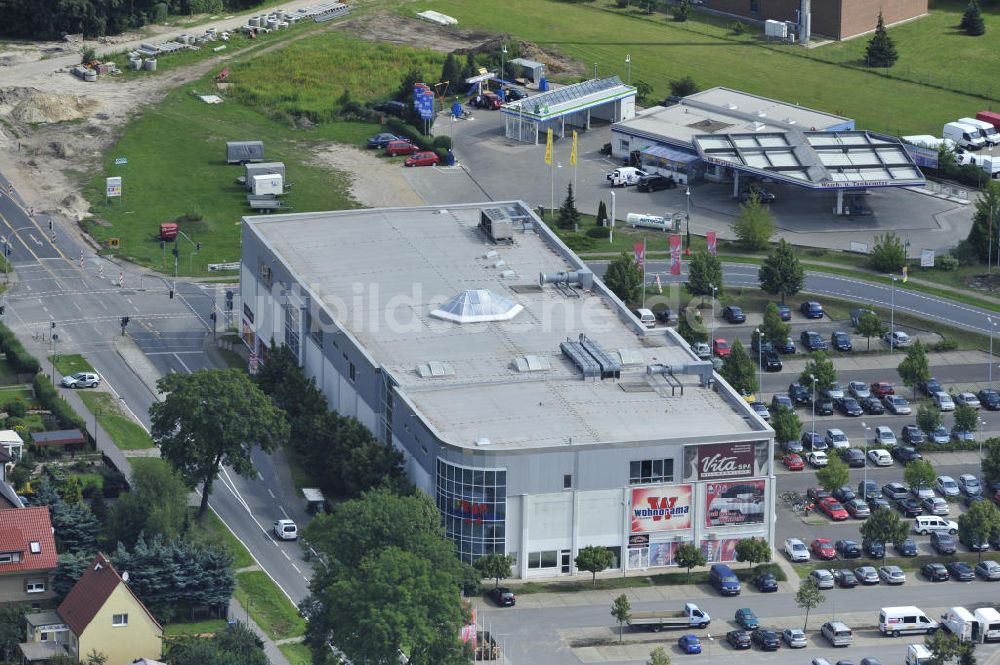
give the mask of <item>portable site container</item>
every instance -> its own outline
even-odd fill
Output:
[[[264,161],[264,149],[262,141],[231,141],[226,143],[227,155],[227,163],[232,164],[244,164],[250,162],[256,163]]]

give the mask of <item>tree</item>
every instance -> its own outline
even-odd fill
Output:
[[[262,642],[243,622],[236,622],[217,632],[210,638],[191,637],[187,636],[171,640],[168,653],[169,665],[202,665],[209,662],[215,665],[268,665],[269,661],[264,651]]]
[[[132,490],[118,497],[110,511],[105,527],[105,544],[110,548],[121,542],[128,548],[133,547],[142,534],[148,541],[158,537],[170,541],[182,532],[187,516],[188,489],[178,471],[169,465],[141,465],[134,468],[131,485]]]
[[[25,613],[23,607],[15,605],[0,606],[0,654],[5,662],[11,662],[18,650],[18,645],[24,639],[25,631]]]
[[[658,646],[651,651],[649,660],[647,661],[646,665],[671,665],[671,660],[666,650],[663,646]]]
[[[633,84],[633,86],[636,90],[636,102],[643,105],[647,104],[653,91],[652,85],[642,80],[636,80]]]
[[[918,385],[927,381],[931,376],[927,355],[924,347],[920,339],[916,339],[911,346],[907,349],[905,358],[899,364],[897,370],[904,384],[913,389],[913,398],[916,399],[916,391]]]
[[[986,452],[981,464],[981,470],[984,482],[988,485],[992,483],[1000,481],[1000,438],[992,438],[985,442]]]
[[[784,343],[789,336],[791,328],[789,323],[782,321],[776,304],[772,302],[765,307],[762,324],[760,328],[764,341],[774,344]]]
[[[633,254],[623,252],[610,262],[604,277],[605,285],[630,308],[641,306],[639,302],[641,295],[642,277]]]
[[[957,404],[954,413],[954,427],[961,431],[973,432],[977,429],[978,419],[978,412],[974,407],[964,404]]]
[[[848,484],[850,479],[850,469],[842,460],[838,455],[828,455],[828,464],[820,468],[815,472],[818,483],[824,488],[831,491]]]
[[[611,614],[619,625],[620,633],[620,643],[623,639],[623,626],[631,619],[631,609],[630,602],[627,595],[623,593],[614,599],[611,608]]]
[[[107,665],[108,658],[105,654],[94,649],[92,649],[87,655],[85,659],[81,662],[85,665]]]
[[[903,542],[909,536],[909,526],[900,518],[899,514],[889,508],[883,507],[872,512],[871,516],[860,525],[860,532],[862,539],[883,544]],[[883,563],[886,556],[883,555]]]
[[[75,505],[81,503],[83,500],[82,485],[79,476],[73,475],[67,479],[62,488],[61,493],[64,502],[68,505]]]
[[[860,316],[858,320],[857,331],[859,335],[866,337],[867,341],[867,350],[870,351],[870,341],[872,337],[880,338],[885,333],[886,329],[880,318],[873,311],[865,311]]]
[[[801,583],[795,597],[796,606],[805,610],[805,616],[804,620],[803,631],[807,631],[808,620],[810,611],[826,601],[825,596],[812,579],[807,579]]]
[[[568,230],[572,230],[577,229],[580,221],[580,214],[575,205],[572,182],[567,185],[567,195],[559,210],[557,224],[561,229]]]
[[[511,577],[514,560],[513,555],[506,555],[498,553],[491,553],[480,557],[474,563],[474,567],[480,574],[484,578],[491,578],[495,580],[495,587],[499,587],[499,581]]]
[[[912,487],[929,487],[933,485],[936,479],[936,473],[931,463],[925,459],[911,461],[904,469],[904,481]]]
[[[701,342],[706,342],[708,338],[708,332],[701,321],[699,309],[693,307],[683,308],[679,316],[677,331],[680,336],[690,344]]]
[[[691,9],[690,0],[681,0],[680,3],[671,7],[671,11],[673,18],[676,22],[685,22],[689,18]]]
[[[449,87],[456,90],[460,89],[462,81],[461,80],[462,67],[459,63],[453,51],[447,55],[443,66],[439,82],[449,84]]]
[[[790,246],[782,237],[776,246],[764,261],[758,271],[758,278],[761,289],[773,295],[780,295],[782,304],[789,297],[796,295],[802,288],[804,284],[804,269]]]
[[[980,261],[987,262],[991,256],[995,256],[998,233],[998,219],[1000,219],[1000,182],[989,180],[975,201],[975,211],[973,217],[973,223],[966,241],[975,251],[976,255]]]
[[[939,410],[928,404],[918,406],[916,418],[916,423],[919,428],[928,434],[942,424],[942,416]]]
[[[768,208],[762,204],[756,194],[752,194],[747,202],[740,205],[739,212],[733,224],[733,231],[743,247],[750,251],[758,251],[767,248],[768,244],[775,231],[773,216]]]
[[[963,15],[960,25],[961,29],[965,31],[968,36],[980,36],[985,33],[986,27],[977,0],[969,0],[969,3]]]
[[[471,78],[479,74],[479,70],[474,53],[470,51],[466,56],[466,60],[460,74],[460,80],[459,82],[463,84],[466,79]]]
[[[1000,512],[994,504],[988,500],[973,502],[965,513],[961,514],[957,520],[960,539],[966,543],[974,541],[985,543],[1000,534]],[[980,561],[982,557],[982,552],[978,552]]]
[[[771,425],[775,432],[775,440],[779,443],[797,440],[801,433],[801,422],[796,412],[792,409],[785,407],[779,407],[771,411]]]
[[[754,394],[758,388],[757,373],[755,364],[739,339],[734,339],[730,352],[724,359],[723,365],[719,373],[736,391],[745,394]]]
[[[765,563],[770,561],[771,557],[771,548],[768,542],[764,540],[755,538],[743,538],[738,541],[735,550],[736,560],[742,562],[748,562],[750,567],[757,563]]]
[[[578,551],[578,555],[575,559],[575,564],[578,569],[592,573],[592,581],[594,586],[596,586],[596,574],[605,570],[613,564],[614,555],[610,550],[602,546],[586,546]]]
[[[822,393],[830,388],[837,378],[836,369],[831,360],[827,357],[826,352],[818,351],[811,354],[811,359],[808,361],[799,377],[799,383],[808,388],[812,387],[813,379],[810,377],[815,377],[815,389],[817,393]]]
[[[596,224],[600,227],[609,226],[608,222],[609,218],[605,202],[601,200],[598,207],[596,218]]]
[[[684,97],[697,93],[699,88],[696,83],[690,75],[678,79],[669,81],[669,86],[671,95],[677,97]]]
[[[925,662],[929,665],[943,665],[952,660],[959,654],[960,644],[957,636],[945,630],[939,630],[931,633],[925,638],[925,645],[931,654],[931,658]]]
[[[866,51],[867,62],[869,67],[881,67],[888,68],[894,65],[899,56],[894,43],[886,30],[882,13],[880,9],[878,16],[876,29],[873,37],[869,40]]]
[[[882,273],[896,273],[901,271],[906,261],[906,253],[904,243],[895,233],[890,231],[880,235],[875,235],[870,257],[872,268]]]
[[[706,565],[707,559],[701,549],[692,543],[682,543],[677,548],[675,554],[675,559],[678,565],[687,570],[687,581],[690,582],[690,572],[692,568]]]
[[[214,481],[222,464],[242,475],[249,476],[255,473],[251,455],[255,447],[269,452],[288,438],[289,430],[284,415],[244,372],[234,369],[202,369],[188,374],[176,373],[163,376],[157,383],[158,390],[168,396],[163,402],[154,403],[150,409],[153,439],[160,448],[161,456],[178,469],[188,486],[202,485],[202,496],[198,514],[199,519],[205,514]]]
[[[721,291],[723,283],[722,263],[718,256],[714,256],[703,250],[694,253],[689,263],[687,289],[693,295],[707,296],[713,293],[712,285],[717,291]]]

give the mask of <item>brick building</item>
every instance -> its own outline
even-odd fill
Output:
[[[876,25],[878,13],[881,8],[887,26],[925,15],[928,11],[928,0],[818,0],[811,2],[812,15],[811,30],[813,35],[820,35],[841,40],[847,39],[873,31]],[[773,20],[797,22],[801,0],[705,0],[702,6],[716,11],[757,21]]]

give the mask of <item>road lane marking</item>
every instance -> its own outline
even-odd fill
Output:
[[[190,369],[183,361],[179,356],[177,353],[173,353],[173,355],[184,369],[187,373],[191,373]]]
[[[276,499],[276,497],[272,490],[269,488],[267,488],[267,491],[271,499]]]

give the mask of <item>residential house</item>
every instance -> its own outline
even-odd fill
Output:
[[[0,430],[0,449],[4,449],[11,458],[9,463],[11,467],[21,458],[24,444],[23,440],[15,430],[8,429],[6,430]]]
[[[98,554],[55,612],[28,614],[27,642],[19,645],[25,664],[30,665],[44,663],[58,654],[67,654],[78,662],[94,652],[105,655],[109,665],[136,662],[148,658],[159,658],[162,651],[162,627],[131,590],[126,582],[103,554]]]
[[[35,610],[52,607],[54,596],[51,583],[52,575],[57,564],[57,555],[48,507],[40,506],[25,508],[0,509],[0,604],[26,604]]]

